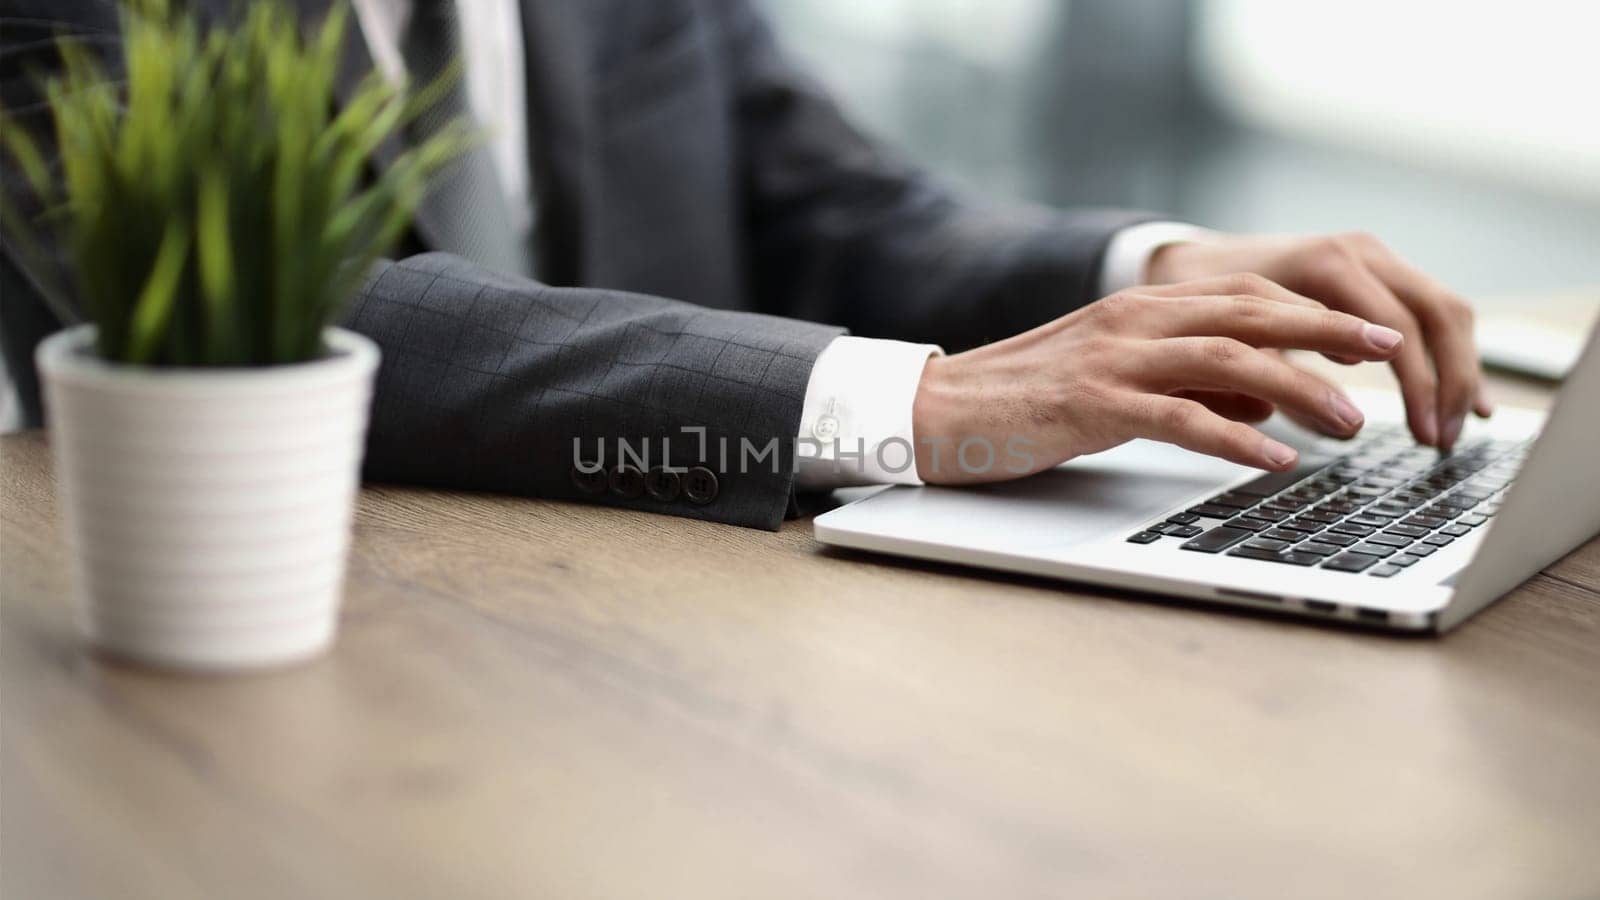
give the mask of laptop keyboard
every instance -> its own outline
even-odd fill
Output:
[[[1529,442],[1481,440],[1463,445],[1447,456],[1413,443],[1403,427],[1374,427],[1339,458],[1307,459],[1291,472],[1267,474],[1216,496],[1126,539],[1133,544],[1154,544],[1168,538],[1184,539],[1181,549],[1356,574],[1391,577],[1490,520],[1528,452]]]

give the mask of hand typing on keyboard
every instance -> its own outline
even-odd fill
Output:
[[[1365,418],[1337,386],[1286,361],[1276,349],[1306,349],[1346,360],[1390,361],[1405,350],[1400,331],[1335,311],[1255,275],[1236,275],[1118,293],[1021,335],[948,357],[932,357],[926,364],[913,405],[917,472],[931,484],[991,481],[1050,468],[1069,458],[1109,449],[1135,438],[1151,438],[1274,472],[1287,472],[1295,467],[1299,454],[1246,423],[1264,419],[1276,408],[1335,437],[1349,438],[1360,430]],[[970,459],[994,459],[996,448],[1015,457],[1018,445],[1025,449],[1027,466],[968,466]],[[969,445],[979,445],[984,452],[967,454]]]
[[[1471,308],[1464,300],[1424,272],[1412,266],[1375,237],[1360,233],[1331,236],[1217,236],[1210,240],[1173,244],[1156,251],[1149,264],[1148,278],[1155,283],[1178,282],[1227,272],[1252,271],[1333,308],[1396,329],[1404,335],[1404,344],[1391,362],[1405,400],[1410,431],[1418,442],[1448,450],[1456,445],[1469,409],[1484,417],[1493,412],[1482,383]]]

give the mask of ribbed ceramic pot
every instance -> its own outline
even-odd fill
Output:
[[[93,643],[113,654],[164,667],[224,671],[274,666],[316,656],[330,645],[336,632],[353,509],[378,349],[361,335],[337,329],[326,331],[327,356],[310,362],[257,368],[153,368],[110,363],[94,355],[92,325],[57,333],[40,344],[36,357],[44,385],[46,412],[70,549],[74,600],[82,629]]]

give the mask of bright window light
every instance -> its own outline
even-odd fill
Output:
[[[1568,196],[1600,196],[1600,4],[1552,0],[1524,0],[1515,4],[1347,0],[1333,5],[1270,0],[1208,0],[1199,6],[1196,59],[1202,81],[1219,104],[1242,120],[1265,129],[1530,184]]]

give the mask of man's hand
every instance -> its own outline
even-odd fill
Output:
[[[1393,360],[1408,351],[1401,332],[1346,313],[1333,311],[1257,275],[1236,275],[1118,293],[1023,334],[954,356],[929,359],[912,408],[918,476],[930,483],[966,483],[1017,477],[1144,436],[1252,466],[1283,472],[1296,463],[1296,452],[1244,423],[1265,418],[1275,407],[1340,438],[1356,434],[1364,418],[1337,387],[1284,361],[1274,349],[1301,348],[1348,360]]]
[[[1175,244],[1160,248],[1150,259],[1148,277],[1153,283],[1168,284],[1232,272],[1254,272],[1331,308],[1398,330],[1406,340],[1391,362],[1404,398],[1411,431],[1419,442],[1448,449],[1456,443],[1469,409],[1486,418],[1493,410],[1482,385],[1469,304],[1368,235],[1355,234],[1333,237],[1225,237],[1215,242]],[[1339,362],[1358,361],[1331,354]]]

